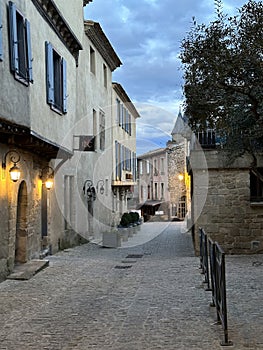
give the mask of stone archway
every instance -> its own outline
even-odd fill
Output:
[[[25,263],[27,260],[27,207],[28,203],[27,194],[27,187],[25,181],[23,181],[20,185],[18,193],[17,206],[17,210],[16,231],[15,254],[15,263]]]

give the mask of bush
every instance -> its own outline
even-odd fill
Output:
[[[131,215],[128,213],[124,213],[122,216],[120,223],[120,225],[125,227],[129,225],[132,221]]]
[[[132,222],[135,223],[139,221],[139,214],[136,212],[130,212],[130,215],[132,219]]]

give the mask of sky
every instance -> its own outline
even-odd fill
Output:
[[[171,139],[171,133],[178,114],[183,101],[183,72],[179,56],[181,42],[190,30],[192,23],[192,18],[195,17],[197,23],[208,23],[215,19],[214,0],[94,0],[84,8],[84,17],[100,23],[102,29],[122,62],[122,66],[113,72],[113,81],[120,83],[142,117],[137,120],[137,154],[139,155],[151,150],[165,146],[167,141]],[[222,0],[224,13],[231,14],[237,14],[237,10],[248,1],[242,0]]]

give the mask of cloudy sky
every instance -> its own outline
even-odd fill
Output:
[[[137,123],[137,155],[153,149],[165,146],[166,141],[170,139],[172,130],[181,104],[183,100],[182,88],[183,82],[182,77],[183,73],[178,55],[180,51],[180,43],[190,29],[193,15],[199,23],[208,23],[215,18],[213,0],[93,0],[93,2],[87,5],[84,10],[84,18],[99,22],[105,34],[108,38],[123,64],[113,74],[113,80],[121,84],[135,105],[141,115],[140,119]],[[228,14],[236,12],[246,1],[242,0],[223,0],[224,12]]]

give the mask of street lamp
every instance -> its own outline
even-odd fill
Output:
[[[53,186],[54,180],[54,169],[52,167],[48,166],[45,166],[41,171],[40,177],[45,184],[46,188],[46,189],[50,190]]]
[[[85,181],[83,187],[83,192],[85,196],[86,196],[88,201],[95,200],[96,198],[96,191],[93,185],[93,184],[92,180],[88,179],[86,180]]]
[[[104,181],[103,180],[99,180],[97,183],[97,193],[99,188],[99,190],[101,195],[105,194],[104,193]]]
[[[21,172],[19,168],[16,164],[20,161],[20,156],[17,151],[13,149],[8,151],[3,158],[2,163],[2,168],[5,169],[6,169],[6,164],[7,156],[10,155],[10,157],[9,157],[11,162],[14,163],[13,167],[11,167],[9,171],[10,177],[13,182],[17,182],[20,178]]]

